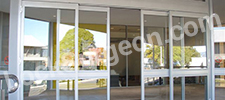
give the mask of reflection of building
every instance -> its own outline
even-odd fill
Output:
[[[48,50],[47,46],[44,45],[38,40],[34,37],[32,36],[26,36],[25,34],[24,39],[24,70],[48,70],[46,69],[42,69],[45,68],[47,66],[47,62]],[[38,68],[36,67],[40,67],[40,69]]]
[[[89,48],[88,51],[83,52],[83,54],[80,54],[80,64],[82,67],[82,69],[93,69],[91,70],[95,69],[98,69],[99,66],[105,66],[106,62],[106,50],[105,52],[104,48],[100,48],[102,47],[98,48]]]
[[[222,29],[215,29],[214,37],[215,47],[215,67],[219,68],[223,68],[225,67],[224,62],[225,64],[225,28],[220,28]]]

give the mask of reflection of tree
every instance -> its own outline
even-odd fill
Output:
[[[60,63],[65,62],[65,60],[70,61],[74,61],[75,57],[74,59],[75,47],[75,35],[74,33],[75,29],[70,29],[65,35],[61,41],[60,42]],[[94,43],[93,39],[94,41],[93,34],[86,30],[82,28],[79,28],[78,43],[78,49],[79,49],[78,53],[81,53],[87,50],[88,50],[88,46],[92,45],[91,44],[95,46],[95,41]]]
[[[185,65],[189,65],[190,61],[191,63],[191,58],[194,57],[200,57],[200,53],[195,49],[191,46],[186,46],[184,50],[185,50]],[[181,51],[181,47],[177,46],[174,46],[173,49],[173,58],[174,62],[178,62],[176,61],[181,62],[182,60]],[[155,57],[154,61],[159,64],[160,64],[160,46],[155,45],[154,48],[154,55],[155,53],[154,59]],[[147,50],[146,48],[144,55],[145,58],[149,58],[152,59],[153,57],[153,49],[150,45],[146,45]],[[164,59],[164,53],[162,53],[162,59]],[[162,52],[164,52],[164,49],[162,49]],[[162,48],[164,48],[163,46]]]

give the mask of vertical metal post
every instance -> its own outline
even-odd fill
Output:
[[[110,100],[110,8],[108,8],[107,13],[107,71],[108,75],[107,80],[107,100]]]
[[[79,36],[78,38],[79,34],[79,7],[77,4],[77,8],[75,10],[75,42],[74,40],[75,44],[75,85],[74,83],[75,87],[74,85],[75,89],[75,100],[78,100],[79,96],[78,98],[79,95],[78,90],[79,89],[78,86],[78,69],[79,71],[78,64],[79,63],[78,59],[79,61],[78,54],[79,56],[78,52],[79,48],[78,50],[79,45],[78,47],[78,42]]]
[[[2,87],[3,84],[2,83],[3,80],[0,80],[0,97],[1,95],[0,100],[5,100],[5,91]]]
[[[185,50],[184,45],[185,47],[185,42],[184,27],[184,18],[182,18],[184,17],[180,18],[180,24],[182,28],[180,31],[180,36],[184,36],[181,40],[181,57],[182,61],[181,64],[182,68],[185,68]],[[182,77],[181,80],[181,85],[182,89],[181,87],[182,91],[181,89],[182,93],[182,99],[180,100],[185,100],[185,77]]]
[[[160,46],[160,66],[163,66],[163,62],[162,55],[162,46]]]
[[[210,69],[209,75],[210,73],[209,77],[210,77],[209,79],[211,80],[209,80],[211,84],[210,84],[209,88],[210,88],[209,90],[211,91],[209,97],[210,95],[209,100],[212,99],[210,100],[215,100],[215,81],[214,83],[215,79],[215,71],[214,73],[215,69],[215,67],[214,63],[215,65],[214,54],[214,30],[213,15],[213,4],[212,0],[208,0],[209,10],[209,14],[210,18],[209,19],[210,39],[210,62],[211,60],[210,65],[209,69]]]
[[[55,23],[51,22],[50,22],[49,26],[49,30],[48,41],[48,65],[49,71],[53,71],[53,24]]]
[[[3,32],[3,14],[4,13],[0,12],[0,67],[2,64],[2,43],[3,41],[2,42],[3,38],[2,40]]]
[[[129,79],[129,69],[128,62],[128,58],[127,51],[128,53],[128,48],[126,48],[126,59],[125,57],[126,61],[126,87],[128,87],[129,81],[128,77]],[[125,26],[125,31],[126,37],[125,37],[128,42],[128,28],[129,27]]]
[[[169,11],[169,69],[170,83],[170,100],[174,100],[174,92],[173,94],[174,90],[173,92],[174,88],[173,90],[174,85],[173,78],[173,36],[174,32],[173,34],[172,18],[172,13],[173,12]]]
[[[56,40],[56,46],[57,44],[56,49],[56,71],[59,71],[59,63],[60,59],[59,61],[60,57],[59,59],[60,55],[60,49],[59,51],[60,45],[59,38],[60,24],[60,14],[61,16],[60,11],[61,10],[57,9],[57,33],[56,37],[57,35]],[[59,80],[56,80],[56,100],[60,100],[60,96],[59,85]]]
[[[48,46],[48,67],[49,69],[47,70],[52,71],[53,71],[53,24],[55,23],[51,22],[50,21],[49,28],[49,34],[48,43],[49,41]],[[53,83],[52,80],[48,80],[50,81],[47,81],[47,89],[52,89],[53,88],[53,84],[52,86]]]
[[[153,41],[152,46],[153,44],[153,51],[152,49],[153,53],[153,69],[155,69],[155,46]],[[155,85],[155,77],[153,77],[153,85]]]
[[[21,29],[23,29],[21,25],[24,25],[22,24],[21,23],[21,19],[23,19],[24,13],[22,13],[23,7],[22,9],[21,2],[23,1],[19,0],[14,0],[10,2],[10,24],[9,31],[9,69],[8,67],[9,73],[16,75],[20,81],[21,84],[23,84],[23,81],[21,81],[22,79],[20,75],[21,75],[20,73],[22,72],[23,64],[23,51],[20,50],[23,49],[21,42],[22,40],[21,34]],[[20,86],[18,90],[14,93],[13,94],[9,94],[9,100],[23,100],[23,86]],[[16,49],[16,53],[15,51]]]
[[[206,58],[206,63],[208,67],[207,66],[208,72],[210,73],[210,39],[209,28],[207,26],[207,21],[205,18],[204,22],[204,26],[206,30],[205,35],[206,50],[206,56],[207,60]],[[209,98],[210,91],[209,93],[210,89],[210,75],[211,74],[208,74],[206,78],[205,76],[205,91],[206,89],[205,94],[206,94],[205,97],[206,99],[210,99]]]
[[[144,81],[144,63],[143,65],[144,61],[143,63],[144,57],[144,15],[142,10],[141,12],[141,100],[145,100],[145,88],[144,84],[145,86]]]
[[[155,69],[155,47],[154,43],[152,43],[153,47],[153,69]],[[154,78],[153,77],[153,79],[154,79]],[[154,81],[153,82],[154,84]]]
[[[1,95],[0,100],[5,100],[5,91],[2,87],[3,83],[2,85],[2,80],[0,80],[0,97]]]

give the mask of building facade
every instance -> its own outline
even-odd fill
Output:
[[[222,24],[225,17],[223,11],[225,2],[221,0],[0,0],[0,72],[2,75],[7,74],[13,74],[17,76],[19,80],[19,87],[17,91],[13,93],[4,93],[6,99],[13,100],[96,100],[203,100],[224,100],[225,77],[224,56],[225,29]],[[2,80],[2,89],[7,89],[8,83]]]

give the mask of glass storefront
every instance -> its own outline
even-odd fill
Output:
[[[86,6],[73,3],[46,2],[43,6],[40,2],[28,1],[23,1],[24,10],[20,12],[22,21],[17,21],[22,25],[20,30],[22,35],[18,35],[22,42],[18,55],[18,61],[18,67],[21,67],[21,71],[11,69],[13,73],[20,72],[21,86],[22,90],[18,90],[24,100],[78,100],[85,100],[89,99],[96,100],[137,100],[141,99],[152,100],[169,100],[172,96],[174,100],[204,100],[210,97],[210,93],[208,84],[212,85],[211,83],[207,83],[209,78],[207,59],[209,52],[207,47],[209,43],[207,35],[208,29],[204,30],[206,22],[199,23],[199,17],[206,14],[187,13],[185,12],[167,11],[163,11],[117,8]],[[9,48],[9,41],[10,20],[9,11],[5,11],[0,9],[0,71],[9,71],[8,65],[9,65]],[[217,27],[215,30],[215,62],[216,71],[224,70],[224,62],[223,58],[225,42],[223,40],[224,27]],[[225,76],[216,73],[215,80],[215,90],[216,100],[223,100],[224,84]],[[2,80],[0,88],[7,90],[6,82]],[[8,100],[8,93],[6,97]]]

